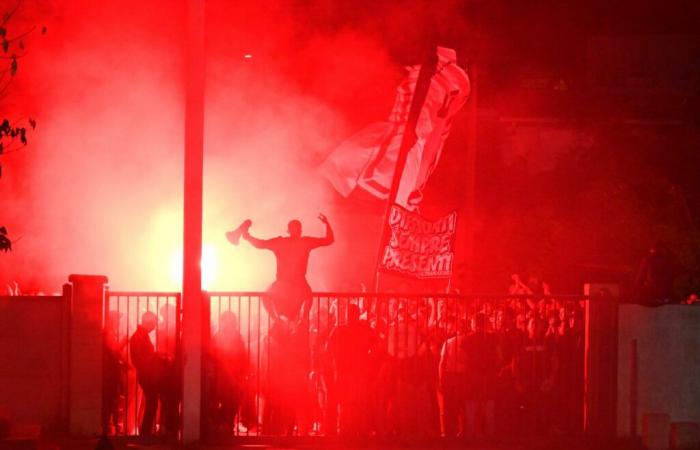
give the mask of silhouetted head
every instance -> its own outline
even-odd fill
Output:
[[[238,319],[235,313],[229,311],[225,311],[221,314],[220,321],[220,330],[227,332],[238,332]]]
[[[300,221],[295,219],[296,220],[291,220],[288,224],[288,232],[291,238],[292,237],[300,237],[302,232],[302,226]]]
[[[148,332],[152,331],[156,328],[158,320],[157,315],[150,311],[145,311],[141,318],[141,324],[144,329]]]
[[[544,322],[537,316],[533,316],[528,320],[527,328],[528,338],[532,340],[539,339],[543,337],[546,330]]]
[[[174,325],[177,311],[175,305],[168,303],[164,303],[159,309],[159,313],[163,320],[163,321],[171,323]]]

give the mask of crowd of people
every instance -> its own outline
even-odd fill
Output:
[[[289,237],[257,238],[249,233],[253,221],[247,220],[226,236],[236,246],[242,237],[256,248],[273,252],[277,262],[276,280],[264,294],[248,301],[247,322],[243,328],[231,303],[211,319],[215,326],[205,351],[203,405],[204,429],[211,433],[268,435],[417,436],[492,438],[501,429],[520,435],[545,433],[554,429],[575,432],[580,428],[583,399],[583,309],[580,301],[564,301],[551,296],[547,284],[531,277],[526,284],[515,274],[508,294],[498,299],[479,299],[452,293],[427,297],[404,292],[389,292],[380,295],[350,294],[314,298],[305,276],[311,250],[333,244],[334,235],[327,217],[318,215],[326,230],[324,237],[303,236],[300,222],[292,219],[287,226]],[[128,343],[131,363],[144,398],[139,433],[148,435],[155,430],[154,420],[159,410],[159,430],[172,431],[179,379],[174,370],[178,364],[148,337],[158,325],[157,315],[146,311]],[[115,371],[123,344],[106,338],[107,355],[113,355]],[[258,300],[257,317],[250,317],[251,303]],[[169,336],[170,326],[156,337]],[[105,427],[109,426],[110,410],[106,411]],[[117,383],[108,395],[116,395]]]
[[[356,436],[406,435],[492,438],[499,429],[525,434],[557,430],[575,432],[581,427],[583,398],[583,315],[582,302],[556,300],[535,279],[526,284],[515,278],[510,297],[497,300],[476,299],[450,295],[426,298],[403,294],[314,298],[307,322],[298,327],[278,320],[259,341],[251,345],[251,336],[242,336],[234,311],[223,311],[211,345],[208,398],[210,426],[219,432],[240,434],[297,435],[314,434]]]
[[[503,431],[525,435],[554,431],[575,432],[582,427],[584,301],[557,298],[546,283],[532,277],[525,281],[513,274],[508,293],[499,298],[479,299],[454,293],[429,297],[394,292],[378,296],[361,293],[313,298],[306,318],[292,323],[282,314],[276,320],[237,316],[241,309],[230,303],[216,312],[205,367],[204,404],[207,430],[231,435],[313,435],[378,436],[409,435],[489,438]],[[157,314],[146,310],[132,336],[121,336],[119,325],[122,314],[111,310],[105,320],[103,428],[111,433],[124,432],[126,379],[138,384],[140,401],[131,420],[138,425],[139,435],[176,431],[179,398],[175,352],[175,306],[166,303]],[[690,295],[687,304],[698,304],[696,295]],[[252,309],[263,315],[262,296],[258,307]],[[259,330],[260,323],[271,325]]]

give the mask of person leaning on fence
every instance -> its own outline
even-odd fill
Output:
[[[162,413],[165,432],[175,432],[177,413],[177,405],[175,399],[170,398],[172,389],[168,386],[172,378],[173,370],[173,363],[165,356],[157,353],[150,338],[150,333],[156,329],[158,321],[156,314],[147,310],[142,316],[141,323],[131,337],[129,343],[132,363],[137,373],[137,380],[143,392],[145,407],[139,431],[140,436],[151,436],[159,401],[163,404]]]
[[[466,401],[465,414],[465,426],[464,435],[467,439],[476,437],[477,425],[477,419],[481,424],[480,430],[482,437],[493,438],[495,429],[495,404],[499,366],[498,343],[494,335],[486,331],[487,317],[482,313],[476,313],[472,320],[472,333],[465,337],[463,344],[466,360],[465,367],[466,371],[465,396]]]
[[[141,323],[131,337],[129,343],[132,363],[136,370],[138,383],[143,392],[145,407],[139,431],[140,436],[148,436],[152,435],[155,416],[157,411],[161,381],[159,374],[157,356],[149,335],[157,327],[157,315],[147,310],[142,316]]]
[[[240,333],[237,315],[230,311],[224,311],[219,318],[219,328],[217,332],[212,338],[212,342],[214,366],[214,421],[217,428],[230,432],[233,428],[235,418],[239,412],[243,399],[248,366],[248,358],[244,342]]]
[[[327,351],[332,363],[332,373],[329,380],[329,387],[332,391],[334,400],[330,407],[339,409],[339,426],[340,434],[344,436],[365,436],[369,434],[367,413],[363,410],[369,402],[369,386],[371,373],[370,352],[375,344],[375,335],[366,320],[360,320],[360,311],[358,306],[354,304],[349,304],[347,310],[347,323],[334,328],[329,337],[327,345]],[[331,423],[328,428],[332,432],[336,427]]]
[[[457,334],[447,339],[442,346],[438,368],[438,380],[441,434],[445,437],[455,437],[464,429],[464,425],[460,422],[459,418],[464,417],[466,401],[466,356],[464,352],[464,341],[466,337],[466,320],[460,319],[458,325]]]

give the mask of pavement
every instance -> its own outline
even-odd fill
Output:
[[[56,439],[48,441],[23,439],[9,440],[0,440],[0,450],[168,450],[173,449],[196,450],[373,450],[445,450],[454,449],[487,450],[642,450],[638,442],[619,440],[605,442],[579,438],[556,436],[517,442],[467,442],[459,440],[432,439],[428,441],[406,440],[401,442],[391,441],[343,441],[320,438],[302,439],[297,438],[277,439],[264,441],[258,440],[242,440],[224,443],[200,443],[184,446],[176,442],[163,442],[157,439],[146,440],[137,438],[110,438],[106,440],[90,439]]]

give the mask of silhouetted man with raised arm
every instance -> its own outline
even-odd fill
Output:
[[[272,321],[267,337],[266,356],[269,377],[267,387],[263,426],[266,434],[291,434],[295,431],[301,435],[306,432],[305,414],[309,411],[306,383],[310,366],[308,334],[308,317],[312,301],[312,291],[306,279],[309,254],[314,248],[331,245],[334,241],[333,231],[327,219],[323,214],[319,214],[319,218],[326,226],[326,236],[321,238],[302,236],[302,224],[297,220],[293,220],[288,223],[289,237],[278,237],[265,240],[254,237],[248,232],[252,223],[249,219],[236,230],[226,234],[231,243],[236,244],[240,236],[256,248],[270,250],[275,254],[277,266],[276,279],[263,298],[263,304]]]
[[[312,250],[318,247],[331,245],[334,241],[334,235],[331,227],[325,215],[319,213],[319,219],[326,225],[326,236],[321,238],[315,237],[302,236],[302,226],[299,220],[291,220],[288,224],[289,237],[278,237],[265,240],[254,237],[249,232],[249,228],[252,222],[247,221],[241,236],[257,248],[270,250],[275,254],[277,265],[276,280],[270,287],[264,300],[264,305],[269,315],[276,321],[283,317],[292,324],[298,326],[302,321],[306,321],[311,304],[311,289],[306,279],[309,254]]]

